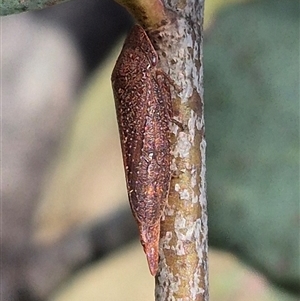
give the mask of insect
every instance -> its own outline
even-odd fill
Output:
[[[171,176],[170,165],[171,161],[170,146],[170,131],[169,124],[172,118],[171,107],[170,80],[166,74],[157,68],[158,56],[148,36],[141,26],[135,25],[126,40],[117,61],[112,74],[112,85],[114,94],[124,165],[129,200],[132,212],[137,222],[139,230],[141,243],[145,252],[151,274],[155,276],[158,270],[160,227],[160,220],[167,200]]]

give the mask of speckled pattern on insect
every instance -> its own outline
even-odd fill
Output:
[[[170,167],[171,160],[170,147],[170,131],[169,124],[171,120],[171,106],[170,81],[165,73],[157,69],[158,56],[148,36],[141,26],[135,25],[126,40],[117,61],[112,74],[112,82],[121,142],[128,193],[131,209],[139,227],[140,239],[146,254],[151,274],[156,275],[158,267],[158,254],[160,230],[160,221],[168,194],[171,176]]]

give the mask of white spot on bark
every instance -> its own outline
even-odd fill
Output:
[[[166,206],[165,211],[164,209],[165,215],[169,216],[173,216],[174,214],[174,209],[170,207]],[[161,219],[164,220],[164,218]]]
[[[170,127],[171,133],[174,133],[172,134],[177,135],[177,133],[179,129],[178,125],[173,122],[171,126]]]
[[[193,188],[197,185],[197,181],[198,177],[197,169],[194,167],[193,169],[192,167],[191,174],[191,187]]]
[[[192,203],[195,204],[199,202],[199,198],[198,195],[193,192],[192,197]]]
[[[187,189],[183,189],[183,190],[179,192],[180,198],[180,199],[185,200],[189,200],[190,196],[190,195]]]
[[[181,200],[185,200],[189,201],[190,199],[190,194],[188,190],[189,189],[183,188],[181,191],[180,185],[177,183],[176,183],[174,188],[177,193],[178,191],[179,195],[179,196]]]
[[[178,240],[187,241],[192,241],[196,225],[195,222],[186,220],[187,219],[179,215],[178,214],[175,218],[174,226],[176,235],[178,239]]]
[[[162,243],[164,249],[168,249],[172,248],[170,246],[170,242],[172,238],[172,232],[166,232],[166,234],[163,240],[160,241],[160,243]]]
[[[199,117],[198,119],[197,117],[196,124],[197,130],[201,130],[204,125],[204,119],[203,119]]]
[[[178,141],[176,145],[173,153],[175,157],[178,156],[182,158],[186,158],[190,155],[189,154],[191,147],[192,146],[190,141],[189,140],[189,135],[183,132],[180,132],[178,136]]]
[[[180,240],[178,240],[175,248],[176,252],[176,254],[180,256],[181,255],[185,255],[185,251],[184,249],[183,242]]]
[[[172,158],[171,164],[170,167],[171,171],[175,172],[176,170],[177,172],[177,166],[175,160],[175,158]],[[172,152],[171,153],[172,155]]]
[[[188,127],[190,135],[190,140],[192,144],[193,145],[194,145],[195,131],[196,127],[195,126],[197,120],[197,116],[193,110],[191,110],[190,113],[191,114],[190,118],[188,122]]]
[[[201,207],[206,206],[207,203],[206,198],[206,180],[205,182],[206,168],[205,162],[206,156],[206,142],[204,138],[204,136],[202,140],[200,143],[200,150],[201,156],[202,166],[200,174],[200,186],[199,188],[201,192],[200,197],[200,201]]]

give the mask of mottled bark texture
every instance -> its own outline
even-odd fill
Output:
[[[161,221],[160,252],[159,270],[156,279],[156,300],[208,300],[208,274],[207,253],[208,249],[207,234],[207,214],[205,172],[205,151],[206,145],[204,137],[203,96],[202,36],[203,30],[203,1],[192,1],[181,2],[170,0],[162,2],[158,1],[151,5],[146,1],[142,3],[133,1],[120,1],[144,27],[158,54],[159,60],[157,66],[167,73],[174,82],[171,86],[172,96],[172,107],[174,123],[171,124],[171,148],[172,160],[171,165],[172,177],[168,201]],[[152,12],[148,14],[152,7],[157,8],[155,21],[151,22]]]

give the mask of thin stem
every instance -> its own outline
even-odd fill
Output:
[[[182,123],[182,128],[173,123],[172,129],[173,159],[171,167],[173,174],[169,196],[164,218],[161,224],[161,240],[159,273],[156,278],[156,301],[175,300],[208,300],[208,266],[207,262],[208,240],[205,170],[205,153],[206,143],[204,137],[203,82],[202,52],[203,14],[203,1],[187,1],[185,7],[177,7],[176,1],[169,1],[169,7],[178,14],[176,20],[160,31],[154,42],[160,58],[161,68],[168,73],[177,86],[182,88],[181,93],[173,89],[173,105],[174,119]]]

